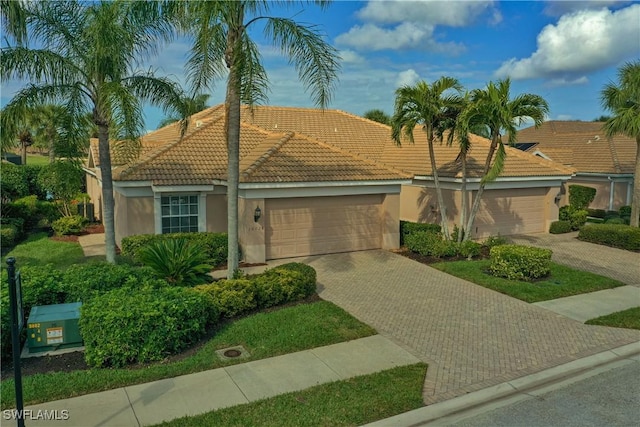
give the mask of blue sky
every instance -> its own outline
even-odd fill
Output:
[[[367,110],[376,108],[392,114],[395,90],[401,85],[424,80],[430,82],[442,76],[457,77],[468,90],[484,87],[488,81],[508,77],[512,78],[512,97],[522,92],[542,95],[550,105],[549,119],[589,121],[605,113],[600,105],[599,94],[604,84],[616,78],[616,69],[627,61],[640,59],[640,1],[439,1],[377,0],[373,1],[335,1],[325,10],[306,4],[271,11],[273,16],[295,17],[296,21],[319,25],[326,34],[327,41],[341,51],[342,67],[333,99],[329,107],[361,115]],[[313,107],[313,102],[298,81],[295,69],[261,38],[261,31],[252,31],[261,50],[270,81],[269,105]],[[168,46],[148,64],[160,75],[170,75],[184,83],[183,65],[190,42],[182,38]],[[211,91],[210,105],[224,102],[225,81],[218,81]],[[145,108],[147,129],[154,129],[163,116],[159,109]],[[10,84],[2,89],[2,105],[9,99],[14,85]]]

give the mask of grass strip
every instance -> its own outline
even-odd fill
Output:
[[[586,321],[585,323],[591,325],[597,325],[633,329],[640,329],[640,307],[637,307],[613,313]]]
[[[54,372],[23,377],[24,399],[26,405],[72,397],[85,394],[187,374],[280,355],[364,337],[376,334],[375,330],[351,316],[347,312],[327,301],[319,301],[309,304],[302,304],[264,313],[259,313],[233,321],[222,326],[212,338],[192,355],[178,361],[157,363],[138,368],[106,369],[93,369],[69,372]],[[233,361],[221,361],[214,350],[242,344],[252,356],[248,359]],[[13,379],[8,379],[1,383],[1,409],[7,409],[15,405],[15,400]]]
[[[358,426],[418,408],[423,406],[422,391],[427,365],[423,363],[396,368],[369,375],[317,386],[298,392],[294,392],[255,402],[215,411],[197,416],[185,417],[159,424],[164,427],[219,426],[233,427],[258,426],[296,427],[315,426]]]
[[[605,277],[588,272],[578,270],[552,262],[550,268],[550,275],[544,279],[532,282],[510,280],[493,276],[487,273],[491,260],[477,260],[475,261],[466,261],[444,262],[431,264],[432,267],[451,275],[461,278],[479,285],[530,303],[549,300],[623,286],[624,283]]]
[[[15,257],[18,268],[22,266],[35,266],[40,265],[53,264],[59,269],[63,270],[71,265],[86,262],[81,246],[76,242],[66,242],[49,239],[47,233],[41,232],[31,235],[8,253],[6,257]]]

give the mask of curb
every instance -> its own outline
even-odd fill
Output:
[[[466,411],[477,410],[486,405],[492,405],[491,409],[513,403],[530,398],[532,393],[551,386],[563,380],[570,380],[586,373],[590,370],[630,359],[640,362],[640,342],[636,342],[567,363],[533,374],[506,382],[442,402],[427,406],[368,424],[364,427],[408,427],[432,425],[448,425],[444,419]],[[485,409],[479,413],[489,409]]]

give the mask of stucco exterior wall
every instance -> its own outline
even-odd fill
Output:
[[[131,235],[144,234],[155,234],[154,205],[154,201],[153,197],[126,197],[116,191],[114,193],[115,205],[114,216],[115,226],[116,242],[119,246],[123,238]]]
[[[94,206],[94,214],[97,220],[101,222],[102,220],[103,205],[102,202],[102,190],[100,182],[96,176],[86,173],[86,181],[87,193],[90,197],[90,201]]]
[[[206,231],[211,232],[227,232],[228,227],[227,224],[227,202],[226,195],[222,194],[208,194],[206,198]]]

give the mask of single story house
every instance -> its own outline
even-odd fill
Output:
[[[518,142],[523,150],[545,159],[549,159],[575,169],[576,173],[567,184],[587,186],[596,189],[596,196],[590,207],[595,209],[616,210],[625,205],[630,205],[632,200],[635,162],[637,147],[635,140],[618,134],[611,138],[606,137],[602,129],[604,122],[560,121],[549,121],[542,124],[539,128],[531,127],[519,131],[517,135]],[[568,204],[568,191],[563,191],[562,205]]]
[[[406,143],[399,147],[391,140],[389,127],[342,111],[259,106],[250,111],[243,107],[241,119],[239,206],[239,238],[245,261],[260,262],[269,259],[378,248],[397,248],[399,244],[399,221],[438,222],[438,216],[426,142],[423,131],[417,130],[415,144]],[[219,105],[195,114],[183,138],[176,123],[143,136],[139,156],[130,162],[116,143],[113,148],[116,241],[133,234],[184,231],[227,231],[226,181],[227,175],[227,157],[224,133],[224,107]],[[558,197],[563,183],[572,177],[572,169],[509,147],[503,176],[487,186],[476,222],[475,237],[521,233],[545,232],[558,215]],[[451,223],[456,223],[459,214],[461,182],[456,148],[436,145],[436,154]],[[477,189],[482,165],[489,145],[487,140],[475,136],[469,158],[469,190]],[[86,166],[88,191],[94,202],[100,205],[101,181],[96,141],[92,141],[89,158]]]

